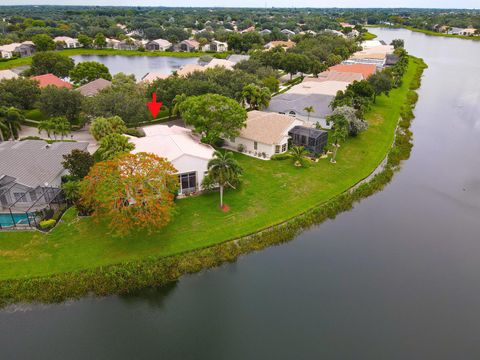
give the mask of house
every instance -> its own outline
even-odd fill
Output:
[[[207,69],[214,68],[218,66],[219,67],[223,67],[229,70],[232,70],[235,63],[228,60],[214,58],[204,67]]]
[[[353,25],[349,23],[344,22],[340,22],[339,24],[342,28],[351,27],[349,28],[354,28],[354,25]]]
[[[288,29],[282,29],[280,32],[288,36],[289,37],[293,36],[294,34],[295,36],[295,32]]]
[[[460,35],[467,36],[472,36],[476,35],[476,31],[478,31],[474,28],[464,28],[466,29],[462,29],[462,32],[461,30]]]
[[[249,60],[250,59],[250,55],[241,55],[231,54],[233,55],[229,55],[226,59],[236,64],[240,62]]]
[[[18,74],[14,72],[11,70],[0,70],[0,80],[2,80],[18,78]]]
[[[261,35],[267,35],[272,33],[272,31],[268,29],[264,29],[259,32]]]
[[[272,113],[260,111],[249,111],[246,126],[242,129],[237,137],[225,140],[226,146],[233,149],[244,152],[248,155],[269,159],[272,155],[276,154],[285,153],[288,149],[289,131],[297,125],[303,125],[302,121],[293,117],[276,113]]]
[[[287,92],[274,96],[271,100],[269,106],[264,110],[266,111],[289,115],[300,119],[308,123],[313,124],[320,122],[326,128],[326,116],[331,113],[330,104],[334,97],[334,95],[330,95],[310,93],[292,93],[287,91]],[[311,106],[314,108],[314,112],[309,114],[305,109]]]
[[[68,173],[62,166],[63,157],[75,149],[87,150],[88,142],[57,142],[50,144],[42,140],[25,140],[23,141],[8,141],[0,143],[0,187],[0,207],[2,211],[22,212],[39,211],[48,206],[52,201],[57,200],[61,193],[61,178]]]
[[[398,55],[394,54],[387,54],[385,65],[386,66],[392,66],[396,64],[400,59],[400,57]]]
[[[185,51],[189,52],[198,51],[200,46],[199,42],[193,39],[187,39],[189,40],[184,40],[178,44],[181,51]]]
[[[117,43],[115,48],[119,50],[137,50],[141,43],[134,40],[130,38],[129,38],[127,39],[126,39]]]
[[[372,49],[370,48],[375,48],[375,47],[383,45],[381,41],[377,40],[365,40],[367,41],[363,41],[360,45],[361,46],[363,50]]]
[[[285,50],[289,49],[295,46],[295,42],[294,42],[290,40],[286,41],[272,41],[264,45],[264,48],[268,50],[275,48],[280,46],[281,47]]]
[[[145,45],[145,49],[147,50],[156,51],[165,51],[169,50],[172,46],[172,43],[167,40],[163,39],[157,39],[150,41]]]
[[[83,95],[86,96],[94,96],[101,90],[110,86],[111,86],[111,81],[101,78],[100,78],[83,85],[76,89],[78,91]]]
[[[146,83],[151,83],[156,80],[159,79],[165,79],[169,77],[171,75],[167,74],[158,72],[150,72],[146,74],[141,78],[141,82]]]
[[[225,52],[228,51],[228,44],[225,42],[221,42],[216,40],[212,40],[211,42],[203,46],[202,49],[204,51]]]
[[[449,28],[447,32],[448,34],[457,35],[462,35],[462,33],[464,29],[462,28],[454,27],[450,27],[452,28]]]
[[[141,138],[129,137],[130,141],[135,144],[135,148],[132,153],[146,152],[154,154],[167,159],[174,166],[178,173],[179,185],[179,194],[187,194],[201,190],[201,185],[208,169],[208,162],[213,156],[214,150],[211,146],[201,143],[198,138],[194,137],[191,130],[179,126],[153,125],[142,128],[147,136]]]
[[[23,57],[31,56],[35,51],[35,45],[30,41],[26,41],[21,43],[14,43],[0,46],[0,53],[2,58],[8,59],[16,56]]]
[[[360,32],[355,29],[352,29],[347,35],[347,37],[352,38],[358,37],[360,34]]]
[[[339,64],[333,66],[329,68],[329,71],[343,72],[347,72],[358,73],[362,75],[363,79],[367,79],[370,75],[374,74],[377,70],[376,66],[373,64]]]
[[[255,27],[256,26],[251,26],[239,32],[241,33],[244,34],[242,33],[254,32],[256,30]]]
[[[120,41],[116,39],[110,38],[106,38],[106,46],[107,48],[118,49],[118,47],[120,43]]]
[[[323,130],[317,129],[313,127],[296,126],[290,130],[288,134],[290,138],[292,143],[296,146],[303,146],[307,150],[315,154],[319,154],[323,152],[324,149],[328,142],[328,132]]]
[[[392,54],[394,50],[393,46],[389,45],[382,45],[374,47],[356,52],[347,60],[342,63],[347,63],[362,64],[373,64],[377,66],[377,68],[381,68],[385,65],[386,61],[387,55]]]
[[[63,48],[77,48],[81,47],[81,45],[78,41],[78,39],[65,36],[60,36],[56,37],[52,40],[56,43],[61,43]]]
[[[364,79],[363,75],[359,73],[347,72],[341,72],[328,70],[318,74],[318,77],[305,77],[302,83],[311,82],[316,82],[337,81],[351,83],[354,81],[360,81]]]
[[[206,67],[196,64],[187,64],[183,66],[178,70],[176,72],[178,76],[186,76],[196,71],[200,71],[202,72],[206,70]]]
[[[32,80],[34,80],[38,81],[40,89],[51,85],[53,86],[60,87],[64,87],[69,89],[73,88],[72,84],[69,83],[63,80],[62,80],[53,74],[43,74],[45,75],[40,75],[31,77]]]
[[[337,30],[327,29],[325,29],[324,32],[330,33],[341,37],[346,38],[346,35],[341,32]]]

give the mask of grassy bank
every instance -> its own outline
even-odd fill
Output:
[[[372,40],[378,37],[374,34],[369,32],[366,32],[362,34],[362,39],[366,41],[367,40]]]
[[[289,161],[264,161],[236,154],[245,171],[244,185],[236,191],[226,193],[225,201],[232,207],[229,213],[218,212],[218,193],[178,201],[176,217],[167,227],[154,234],[137,233],[125,238],[115,238],[109,235],[105,224],[93,222],[91,218],[77,219],[72,209],[68,211],[59,225],[49,234],[22,232],[0,233],[0,302],[37,301],[51,302],[84,295],[90,292],[101,295],[116,292],[127,292],[146,286],[160,285],[173,280],[184,274],[233,260],[239,255],[289,240],[301,230],[351,208],[356,201],[381,189],[391,178],[401,159],[407,158],[411,147],[408,127],[413,116],[411,109],[417,98],[412,90],[418,87],[423,67],[423,61],[412,57],[401,87],[392,91],[389,97],[380,96],[368,115],[369,129],[356,138],[350,139],[339,151],[336,166],[324,160],[306,169],[295,168]],[[378,165],[389,151],[391,155],[385,170],[351,192],[344,192],[369,175]],[[398,133],[392,149],[395,130],[401,115],[403,131]]]
[[[143,51],[125,50],[103,49],[89,49],[79,48],[77,49],[71,49],[59,50],[58,52],[67,56],[82,55],[88,55],[111,56],[115,55],[130,56],[164,56],[182,58],[189,58],[207,55],[218,58],[226,58],[229,53],[217,53],[195,52],[182,52],[160,51]],[[30,65],[32,57],[24,57],[0,62],[0,70],[5,69],[9,69],[21,66]]]

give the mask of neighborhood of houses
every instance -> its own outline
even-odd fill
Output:
[[[296,85],[284,86],[282,91],[271,99],[269,106],[261,111],[257,110],[249,111],[245,126],[237,137],[225,139],[224,147],[263,160],[269,160],[273,155],[286,153],[290,146],[302,146],[318,156],[324,152],[327,142],[329,125],[325,119],[331,112],[330,103],[339,90],[345,90],[352,82],[366,79],[380,69],[395,62],[393,47],[377,40],[362,42],[362,49],[341,64],[333,66],[316,76],[299,74],[304,79]],[[36,227],[38,214],[64,202],[60,188],[60,178],[67,173],[62,164],[62,158],[74,149],[87,150],[92,153],[97,149],[94,138],[73,133],[72,138],[76,142],[58,142],[51,144],[41,140],[6,141],[0,144],[0,228],[22,227]],[[149,152],[169,160],[178,171],[179,195],[183,196],[202,191],[201,184],[206,173],[209,160],[213,157],[214,149],[209,145],[201,143],[200,138],[182,123],[177,121],[173,123],[144,126],[145,137],[129,137],[130,142],[136,146],[132,152]],[[178,76],[184,76],[194,71],[204,71],[209,68],[222,66],[229,70],[238,62],[248,59],[248,55],[231,55],[226,59],[213,59],[207,64],[188,64],[176,71]],[[91,96],[111,85],[110,80],[98,79],[77,88],[84,96]],[[51,74],[34,76],[40,87],[51,86],[73,88],[70,83]],[[145,75],[140,81],[147,82],[173,75],[152,72]],[[10,70],[2,70],[0,78],[11,78],[19,75]],[[159,49],[167,44],[159,40],[146,45]],[[185,46],[195,46],[194,42],[187,42]],[[71,46],[76,46],[74,41]]]

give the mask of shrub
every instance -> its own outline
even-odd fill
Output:
[[[270,159],[273,160],[286,160],[290,158],[289,154],[285,153],[281,154],[276,154],[272,155]]]
[[[125,132],[126,136],[127,135],[138,137],[145,137],[146,135],[143,129],[141,128],[127,128],[127,129]]]
[[[243,153],[245,150],[245,145],[243,144],[239,144],[237,148],[238,152],[239,152]]]
[[[48,230],[54,227],[55,226],[57,221],[54,219],[50,219],[48,220],[44,220],[40,222],[40,229],[44,230]]]

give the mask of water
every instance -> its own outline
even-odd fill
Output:
[[[14,225],[15,224],[28,224],[28,218],[27,214],[23,213],[16,213],[12,214],[8,213],[1,213],[0,216],[0,227],[10,227]]]
[[[405,38],[408,51],[424,58],[430,67],[425,72],[413,127],[415,145],[411,156],[384,191],[364,200],[351,211],[302,234],[292,242],[243,257],[235,263],[182,278],[179,282],[165,289],[145,291],[130,297],[88,298],[62,305],[12,308],[0,313],[0,344],[2,358],[137,359],[353,359],[424,360],[479,359],[480,352],[480,158],[480,43],[449,38],[431,37],[402,30],[375,30],[381,39]]]
[[[77,55],[70,58],[73,58],[76,64],[85,61],[96,61],[102,63],[108,67],[112,75],[122,72],[126,74],[134,74],[138,82],[147,72],[158,72],[168,74],[172,73],[173,70],[177,70],[184,65],[198,62],[198,57],[185,58],[162,56],[124,56],[120,55],[112,56],[84,55]]]

